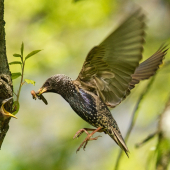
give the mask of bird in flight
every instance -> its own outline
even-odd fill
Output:
[[[128,155],[129,150],[125,143],[116,121],[113,117],[108,107],[114,108],[123,101],[133,88],[142,80],[147,79],[155,74],[167,51],[166,46],[160,47],[153,55],[143,62],[139,64],[139,63],[142,58],[143,47],[145,34],[145,16],[140,9],[134,12],[122,22],[119,27],[110,34],[103,42],[91,49],[85,60],[82,68],[76,80],[74,80],[63,74],[57,74],[47,79],[38,92],[33,91],[31,92],[34,99],[38,98],[42,100],[47,104],[46,100],[42,94],[49,92],[60,94],[70,105],[75,112],[84,120],[97,129],[93,129],[85,128],[81,129],[75,134],[74,138],[79,137],[84,132],[88,135],[76,151],[79,151],[81,147],[85,148],[89,140],[97,140],[98,137],[92,137],[93,134],[97,132],[103,132],[111,137],[120,147]]]

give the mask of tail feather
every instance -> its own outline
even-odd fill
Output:
[[[129,151],[121,134],[120,131],[116,130],[115,128],[111,128],[112,134],[109,134],[110,136],[117,144],[123,151],[124,149],[124,151],[129,158],[128,152],[129,154]]]

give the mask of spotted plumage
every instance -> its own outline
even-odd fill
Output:
[[[80,136],[84,132],[88,134],[86,138],[80,146],[78,150],[84,145],[85,148],[89,140],[95,140],[98,138],[91,138],[95,132],[103,132],[109,135],[125,152],[128,156],[128,149],[124,141],[118,126],[107,106],[114,107],[121,103],[135,86],[141,80],[147,79],[155,73],[162,61],[167,51],[166,47],[162,47],[149,58],[139,65],[139,62],[142,57],[143,46],[144,41],[145,17],[139,9],[131,15],[113,32],[100,44],[92,49],[87,56],[84,63],[81,71],[76,80],[72,80],[68,77],[62,74],[55,75],[46,80],[43,85],[36,94],[41,99],[46,100],[41,97],[42,93],[51,92],[60,94],[70,105],[75,112],[84,120],[96,128],[91,134],[87,132],[93,129],[82,129],[77,132],[75,136]]]

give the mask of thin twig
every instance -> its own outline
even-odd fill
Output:
[[[18,95],[13,91],[13,93],[16,97]]]
[[[22,83],[23,83],[23,76],[24,76],[24,66],[25,66],[25,59],[24,62],[23,62],[23,60],[22,61],[23,62],[23,65],[22,65],[21,81],[20,81],[20,86],[19,86],[18,94],[17,94],[17,100],[16,101],[19,103],[19,96],[20,96],[21,88],[22,87]],[[22,59],[22,58],[21,58]]]
[[[135,123],[138,116],[138,112],[139,106],[142,101],[142,100],[149,90],[155,79],[156,75],[149,81],[149,83],[148,84],[140,96],[137,102],[133,111],[131,120],[130,124],[128,128],[128,130],[125,136],[125,142],[127,143],[129,137]],[[121,150],[120,150],[117,158],[115,166],[115,170],[118,170],[119,168],[119,163],[120,163],[123,151]]]
[[[147,136],[142,142],[138,143],[135,145],[137,149],[138,148],[140,147],[143,146],[143,144],[144,144],[150,140],[156,135],[158,134],[158,131],[155,132]]]

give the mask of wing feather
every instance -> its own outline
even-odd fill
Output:
[[[143,46],[145,33],[144,34],[145,24],[145,17],[140,10],[138,10],[132,14],[113,32],[99,45],[95,47],[91,50],[87,56],[82,68],[81,73],[80,71],[78,78],[74,81],[78,84],[83,88],[90,90],[93,88],[93,92],[94,92],[102,98],[105,103],[111,107],[114,107],[120,103],[124,99],[127,94],[127,91],[129,87],[129,83],[133,81],[131,75],[134,74],[135,70],[139,63],[142,57]],[[138,73],[140,74],[141,69]]]
[[[132,82],[131,80],[129,88],[130,90],[133,89],[135,86],[136,83],[137,85],[140,81],[141,80],[147,79],[156,73],[156,72],[159,67],[159,65],[161,65],[165,55],[166,55],[168,49],[166,47],[168,46],[163,46],[159,48],[157,52],[156,52],[150,57],[139,65],[136,69],[134,74],[132,74]]]

